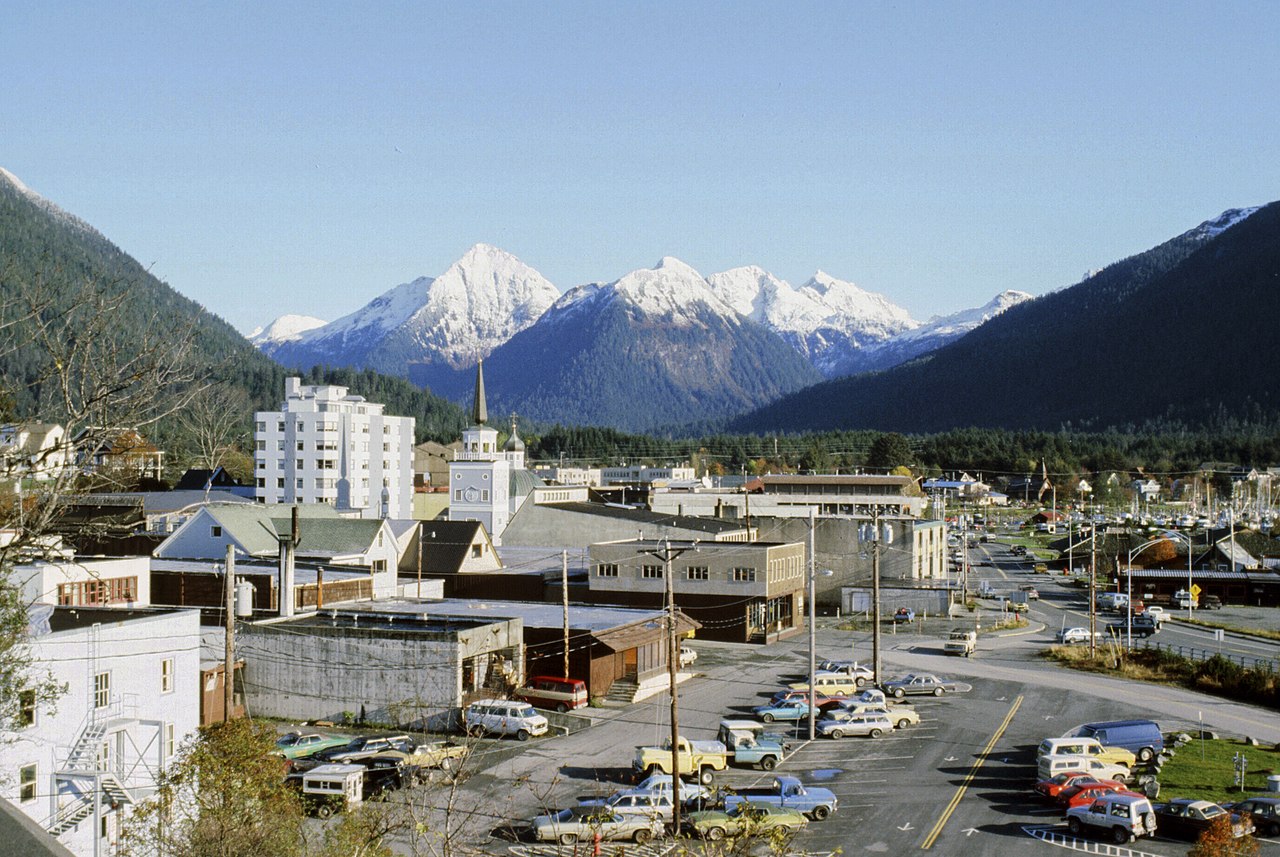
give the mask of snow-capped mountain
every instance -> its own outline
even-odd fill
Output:
[[[935,350],[961,337],[1014,306],[1032,299],[1031,295],[1017,290],[1005,290],[981,307],[962,310],[946,316],[936,316],[915,328],[901,332],[858,355],[855,359],[838,367],[837,375],[846,375],[889,368]]]
[[[410,373],[410,365],[437,366],[442,370],[470,367],[519,331],[530,325],[559,297],[559,291],[538,272],[509,253],[486,244],[477,244],[438,277],[423,277],[394,287],[357,311],[266,350],[285,365],[307,367],[318,363],[365,367],[403,376]]]
[[[268,351],[280,343],[297,340],[306,332],[325,325],[326,321],[312,316],[287,314],[276,319],[265,327],[260,326],[254,329],[247,337],[252,344],[261,350]]]
[[[820,375],[779,335],[741,314],[719,297],[697,270],[669,256],[652,268],[636,270],[610,283],[588,284],[569,290],[534,324],[497,349],[485,360],[485,381],[492,412],[512,409],[536,419],[605,425],[637,431],[725,416],[820,380]],[[461,372],[452,389],[463,390],[471,375]]]
[[[746,266],[712,275],[707,279],[713,291],[736,310],[779,334],[826,376],[831,377],[863,351],[874,348],[896,334],[913,329],[919,325],[908,312],[882,295],[864,290],[850,282],[837,279],[820,270],[802,286],[797,288],[756,266]]]

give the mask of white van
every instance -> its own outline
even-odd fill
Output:
[[[1037,779],[1041,781],[1051,779],[1061,773],[1076,771],[1087,773],[1098,779],[1109,779],[1124,783],[1130,780],[1130,770],[1121,765],[1109,763],[1088,756],[1045,756],[1038,759],[1037,766]]]
[[[488,699],[474,702],[467,707],[464,717],[464,728],[467,733],[476,736],[482,736],[488,734],[513,735],[523,742],[532,736],[539,736],[547,733],[549,726],[547,718],[537,713],[530,703],[510,700]]]
[[[1136,761],[1134,753],[1122,747],[1104,747],[1097,739],[1082,737],[1064,737],[1062,738],[1046,738],[1039,746],[1037,752],[1037,760],[1047,757],[1060,756],[1085,756],[1095,758],[1105,763],[1118,764],[1130,769]]]

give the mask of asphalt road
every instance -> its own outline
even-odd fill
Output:
[[[888,676],[914,671],[961,679],[974,687],[968,694],[914,700],[923,723],[884,737],[804,740],[804,723],[795,728],[797,745],[777,771],[835,791],[841,806],[827,821],[810,823],[794,844],[810,854],[927,852],[944,855],[1052,854],[1066,846],[1033,839],[1034,832],[1052,828],[1065,835],[1060,816],[1033,797],[1034,749],[1042,739],[1091,720],[1150,717],[1166,730],[1195,728],[1202,717],[1206,729],[1280,743],[1280,719],[1275,713],[1175,688],[1139,684],[1060,668],[1038,657],[1062,623],[1078,624],[1077,594],[1045,576],[1021,572],[994,548],[998,565],[981,567],[980,573],[1013,588],[1028,579],[1039,587],[1043,599],[1032,606],[1030,629],[1006,636],[982,635],[977,658],[946,656],[941,647],[950,623],[939,619],[884,636],[883,662]],[[451,800],[456,834],[487,853],[522,855],[573,854],[573,849],[519,842],[514,827],[549,808],[566,806],[628,785],[635,746],[660,743],[668,734],[669,698],[662,696],[622,709],[589,711],[596,724],[581,732],[519,744],[511,740],[481,742],[477,772]],[[745,715],[776,689],[805,676],[808,641],[803,637],[765,648],[696,641],[698,674],[681,685],[679,704],[681,733],[693,738],[711,738],[722,718]],[[818,631],[818,657],[870,657],[870,632],[839,632],[828,624]],[[1132,845],[1132,855],[1184,855],[1190,846],[1183,841],[1144,839]],[[739,787],[768,783],[773,773],[732,768],[718,779],[720,786]],[[1277,644],[1227,640],[1228,649],[1276,654]],[[622,846],[623,855],[661,855],[670,845]],[[1204,640],[1199,629],[1167,629],[1160,639]],[[447,795],[437,791],[432,799],[441,826]],[[1263,842],[1261,854],[1280,856],[1280,842]]]

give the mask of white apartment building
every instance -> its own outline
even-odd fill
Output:
[[[40,705],[21,690],[22,709],[16,731],[0,735],[0,795],[42,826],[75,854],[87,857],[114,853],[121,824],[134,805],[154,792],[160,771],[170,763],[183,739],[197,730],[200,714],[199,611],[144,608],[36,607],[30,644],[36,672],[46,671],[65,689],[53,705]],[[0,842],[0,853],[9,853]]]
[[[327,503],[343,511],[359,511],[363,517],[410,518],[412,513],[414,418],[383,415],[383,406],[349,394],[346,387],[327,385],[303,386],[299,378],[287,378],[282,410],[255,414],[255,499],[261,503]]]

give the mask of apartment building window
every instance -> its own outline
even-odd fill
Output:
[[[20,796],[20,802],[24,803],[34,801],[37,797],[37,783],[38,779],[37,764],[22,765],[19,770]]]
[[[649,579],[661,579],[663,576],[663,567],[660,565],[644,565],[642,568],[642,578]]]
[[[266,421],[257,421],[255,425],[256,431],[261,432],[266,432]]]
[[[295,478],[295,489],[304,489],[304,478]]]
[[[36,692],[32,690],[24,690],[19,692],[19,703],[17,721],[17,728],[27,728],[36,724]]]
[[[601,563],[596,565],[596,577],[611,577],[615,578],[619,576],[619,565],[611,563]]]
[[[171,693],[174,688],[174,658],[166,658],[161,661],[161,693]]]
[[[285,430],[285,421],[277,421],[277,431],[283,433]]]
[[[285,443],[282,439],[277,442],[277,451],[282,453],[285,449]]]
[[[305,441],[297,441],[296,446],[296,450],[299,452],[305,452]]]
[[[689,566],[687,569],[687,580],[699,580],[704,581],[709,580],[709,568],[706,566]]]
[[[285,479],[282,477],[278,477],[276,481],[276,485],[277,489],[284,489],[285,485]]]
[[[110,672],[102,672],[95,675],[94,680],[94,702],[95,708],[104,708],[110,703]]]
[[[257,440],[255,444],[255,451],[266,451],[266,440]]]
[[[754,582],[756,579],[756,572],[755,568],[741,567],[734,567],[731,573],[731,580],[738,583],[747,582]]]

